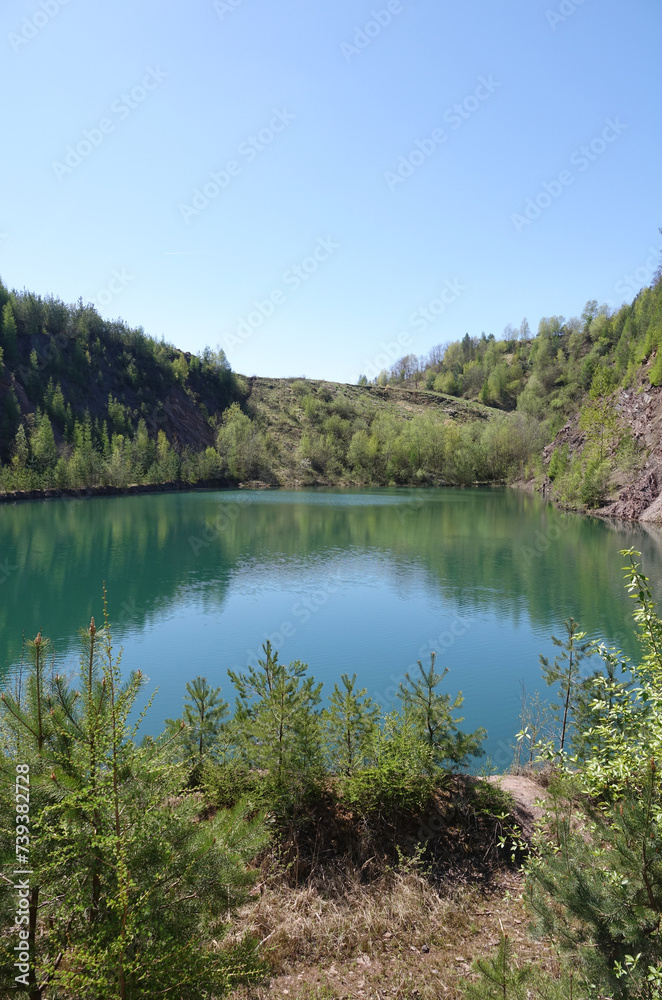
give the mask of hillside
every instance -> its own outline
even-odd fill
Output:
[[[480,404],[429,391],[393,386],[353,385],[302,379],[271,379],[255,377],[247,380],[244,407],[263,437],[271,478],[280,484],[313,485],[354,484],[364,482],[410,482],[424,468],[426,477],[440,474],[432,455],[424,455],[434,436],[440,449],[450,426],[456,432],[473,433],[495,416],[494,411]],[[411,462],[411,450],[421,450],[421,463]]]
[[[626,519],[662,520],[662,396],[662,270],[658,271],[651,286],[642,289],[632,302],[615,311],[590,300],[579,318],[549,317],[541,319],[537,336],[533,338],[525,319],[518,330],[508,325],[501,341],[484,334],[479,338],[469,336],[448,345],[435,347],[424,357],[405,356],[377,377],[375,383],[392,386],[426,386],[468,401],[480,401],[493,408],[512,411],[540,422],[547,442],[519,484],[539,489],[561,506]]]
[[[653,284],[615,312],[590,300],[579,318],[544,317],[534,337],[525,319],[518,330],[508,325],[501,340],[484,334],[433,347],[426,357],[404,356],[370,382],[362,375],[357,385],[298,379],[245,378],[232,372],[223,351],[208,348],[194,356],[118,321],[104,321],[92,307],[0,288],[0,495],[43,490],[233,483],[299,486],[464,485],[481,482],[513,482],[543,491],[559,506],[619,517],[662,519],[662,399],[662,279],[658,273]]]
[[[197,357],[117,321],[104,321],[90,305],[66,305],[55,298],[8,290],[0,283],[0,493],[15,495],[42,490],[115,489],[162,484],[254,483],[289,485],[437,484],[503,480],[544,443],[536,420],[523,433],[519,422],[506,427],[499,413],[483,404],[413,387],[352,386],[296,379],[246,379],[232,372],[223,352],[206,348]]]

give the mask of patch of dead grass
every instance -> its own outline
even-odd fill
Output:
[[[532,961],[554,973],[559,972],[552,952],[544,943],[532,940],[527,931],[528,920],[520,895],[520,875],[506,874],[490,890],[476,886],[463,887],[447,894],[416,871],[388,872],[368,886],[353,875],[324,893],[317,884],[295,889],[283,883],[264,886],[260,895],[242,909],[236,934],[251,933],[261,941],[260,952],[273,971],[270,981],[249,991],[253,1000],[284,996],[291,1000],[330,1000],[334,998],[393,998],[397,1000],[432,1000],[441,996],[456,1000],[463,996],[462,983],[470,975],[473,960],[495,952],[502,931],[509,934],[520,962]]]

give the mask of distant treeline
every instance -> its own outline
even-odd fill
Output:
[[[409,412],[373,395],[352,395],[339,385],[295,380],[272,406],[255,403],[248,380],[233,373],[223,351],[206,348],[199,356],[185,353],[119,321],[104,321],[90,304],[68,306],[58,300],[5,289],[0,281],[0,491],[174,482],[193,483],[218,479],[304,485],[432,485],[495,482],[546,475],[553,481],[555,497],[567,507],[598,507],[606,500],[615,469],[623,471],[626,479],[642,465],[642,450],[615,413],[615,395],[623,387],[662,383],[662,282],[658,274],[652,286],[615,312],[590,300],[579,319],[543,318],[534,338],[525,319],[517,330],[507,326],[502,340],[484,334],[437,346],[422,358],[407,354],[373,380],[376,385],[427,389]],[[568,418],[580,413],[587,446],[542,457],[542,450]],[[450,414],[433,403],[454,398],[469,401],[475,409]]]

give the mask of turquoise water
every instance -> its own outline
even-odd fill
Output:
[[[24,503],[0,507],[0,666],[10,670],[20,661],[23,632],[30,638],[40,629],[54,641],[60,666],[75,667],[77,629],[102,616],[102,585],[106,582],[114,639],[124,648],[123,668],[143,670],[157,694],[145,725],[152,733],[160,730],[164,718],[179,715],[186,681],[202,673],[234,701],[226,671],[255,663],[263,642],[270,637],[282,660],[302,659],[329,693],[342,672],[355,673],[372,696],[389,706],[403,675],[436,650],[439,665],[448,667],[447,690],[464,692],[465,726],[488,728],[487,746],[497,766],[506,766],[519,720],[521,689],[542,690],[537,654],[555,655],[551,634],[561,635],[563,619],[572,614],[592,637],[603,638],[636,655],[630,624],[631,603],[622,586],[622,547],[642,549],[646,571],[662,593],[662,556],[659,530],[560,513],[536,496],[504,489],[459,489],[413,491],[402,489],[334,490],[205,492]]]

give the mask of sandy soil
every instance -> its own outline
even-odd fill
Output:
[[[515,807],[513,814],[521,828],[527,840],[531,839],[536,821],[542,818],[545,809],[535,803],[544,800],[545,790],[539,783],[528,777],[521,775],[504,775],[502,776],[491,776],[488,780],[499,785],[502,789],[512,795],[515,802]]]

